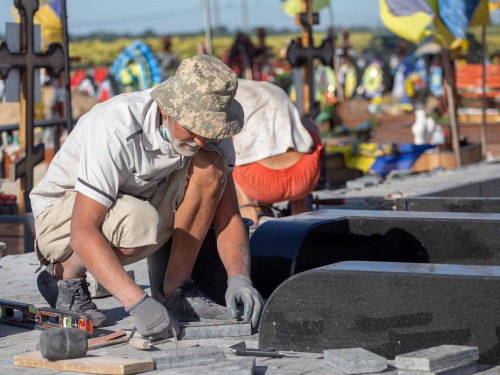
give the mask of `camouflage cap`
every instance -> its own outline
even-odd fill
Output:
[[[243,108],[234,98],[238,85],[237,76],[229,67],[215,57],[207,55],[198,55],[182,61],[175,75],[164,82],[151,91],[151,96],[162,110],[174,119],[185,128],[194,133],[210,139],[224,139],[236,135],[241,131],[243,124]]]

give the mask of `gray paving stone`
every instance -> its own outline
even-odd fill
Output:
[[[111,296],[111,293],[94,278],[92,274],[88,273],[87,276],[87,281],[89,284],[89,291],[91,295],[92,298],[102,298]],[[128,269],[130,270],[126,270],[127,273],[131,279],[135,281],[135,274],[134,270]]]
[[[495,366],[497,367],[493,367],[479,373],[479,375],[499,375],[500,373],[500,366]],[[478,366],[478,370],[481,371],[481,369],[479,365]]]
[[[214,363],[225,359],[225,352],[223,349],[210,347],[194,347],[190,348],[187,348],[162,351],[148,351],[142,352],[136,351],[142,357],[151,358],[155,363],[155,369],[159,370],[183,367],[203,365]]]
[[[297,360],[280,367],[268,367],[266,374],[296,375],[303,374],[309,374],[313,373],[318,374],[341,375],[346,375],[342,372],[333,368],[322,361],[306,360]]]
[[[439,369],[427,372],[428,371],[423,371],[403,369],[398,369],[398,375],[469,375],[477,373],[477,366],[476,362],[472,362],[456,366]]]
[[[351,348],[345,349],[324,350],[323,354],[325,362],[336,369],[348,374],[353,374],[374,373],[384,371],[387,367],[387,360],[385,358],[361,348]]]
[[[58,374],[61,372],[48,369],[40,369],[35,368],[17,367],[12,364],[8,366],[5,364],[0,363],[0,374],[11,375],[51,375]]]
[[[253,375],[255,366],[255,357],[240,357],[237,359],[226,359],[216,363],[207,365],[184,367],[184,368],[155,371],[150,374],[158,375],[162,374],[177,375],[198,375],[202,374],[221,375]]]
[[[229,321],[197,322],[180,322],[179,324],[181,328],[180,338],[183,340],[206,339],[224,337],[234,337],[247,336],[251,335],[251,326],[250,322],[238,322],[234,320]]]
[[[245,342],[246,348],[253,349],[258,349],[258,337],[257,340],[245,340]]]
[[[400,369],[416,370],[429,372],[440,369],[457,366],[459,365],[477,361],[479,357],[479,351],[477,347],[473,347],[452,345],[442,345],[440,346],[395,356],[395,366]]]

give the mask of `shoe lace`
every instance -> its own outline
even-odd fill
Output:
[[[81,311],[93,310],[97,310],[97,306],[92,302],[88,288],[90,284],[88,282],[82,281],[80,285],[76,290],[75,297],[74,297],[79,303],[79,304]]]

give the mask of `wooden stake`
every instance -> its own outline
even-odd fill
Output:
[[[483,112],[482,114],[481,137],[481,143],[482,155],[484,161],[487,155],[487,146],[486,121],[487,123],[486,116],[487,105],[486,88],[486,31],[486,27],[484,24],[482,27],[482,51],[483,55],[482,60],[482,94],[483,92],[482,105]]]
[[[27,124],[27,106],[28,108],[27,99],[27,70],[20,70],[20,111],[19,134],[19,142],[21,153],[20,157],[26,157]],[[26,209],[25,200],[26,184],[20,179],[18,179],[19,194],[18,199],[18,211],[19,215],[25,214]],[[20,52],[26,52],[27,48],[27,40],[30,38],[26,36],[25,28],[20,26]],[[20,11],[20,17],[25,17],[27,16]],[[14,168],[12,168],[12,173],[14,173]]]
[[[303,114],[310,114],[313,103],[312,104],[311,98],[313,97],[311,94],[312,87],[310,87],[310,82],[312,78],[313,71],[313,67],[306,62],[302,64],[303,72]],[[306,13],[308,18],[308,24],[302,26],[302,35],[301,37],[302,47],[307,48],[313,46],[312,39],[313,11],[312,4],[312,0],[302,0],[302,7],[303,13]]]
[[[445,73],[445,88],[447,97],[448,107],[449,114],[451,127],[452,137],[452,144],[455,156],[456,164],[457,168],[461,166],[461,159],[459,142],[458,135],[458,131],[457,116],[455,104],[453,96],[454,91],[452,87],[451,73],[450,54],[449,49],[443,49],[443,65]]]

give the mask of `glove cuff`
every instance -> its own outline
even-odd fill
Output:
[[[146,300],[148,298],[148,294],[146,293],[144,293],[143,297],[142,297],[137,301],[133,304],[127,307],[125,307],[125,311],[128,313],[129,313],[137,307],[142,304],[142,302]]]
[[[252,286],[253,286],[253,284],[250,278],[242,274],[237,274],[235,275],[234,275],[228,279],[227,284],[229,286],[232,280],[242,279],[243,280]]]

